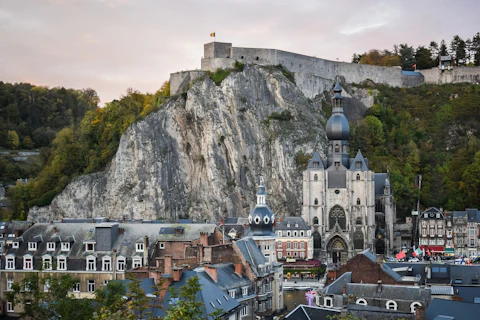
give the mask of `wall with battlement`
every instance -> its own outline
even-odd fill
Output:
[[[206,71],[183,71],[179,72],[170,74],[170,94],[173,95],[179,94],[187,89],[192,81],[205,75]]]

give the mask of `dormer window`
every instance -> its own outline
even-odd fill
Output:
[[[96,258],[93,256],[88,256],[86,259],[86,270],[89,271],[96,271]]]
[[[35,242],[29,242],[28,245],[28,250],[31,251],[36,251],[37,249],[37,243]]]
[[[362,165],[363,164],[359,161],[358,160],[355,164],[356,169],[361,169]],[[358,178],[357,180],[359,180]]]
[[[229,295],[233,298],[235,298],[235,290],[229,290]]]
[[[7,256],[6,261],[5,269],[10,270],[14,270],[15,268],[15,257],[13,256]]]
[[[133,268],[140,268],[142,265],[142,259],[140,257],[136,256],[134,258],[133,256],[132,264]]]
[[[70,249],[70,243],[68,242],[62,242],[61,247],[61,251],[69,251]]]
[[[42,261],[43,266],[43,270],[52,270],[52,257],[49,255],[44,255]]]
[[[136,243],[136,252],[143,252],[144,250],[144,243]]]
[[[287,227],[290,228],[290,223],[287,223]]]
[[[64,256],[58,256],[57,259],[57,270],[63,271],[67,270],[67,258]]]
[[[48,242],[47,245],[47,251],[55,251],[55,242]]]
[[[120,273],[121,272],[125,271],[126,262],[125,257],[118,257],[117,260],[117,269]]]
[[[111,271],[112,264],[111,263],[111,257],[107,256],[104,256],[102,259],[102,271]]]
[[[33,270],[33,256],[29,255],[25,256],[24,255],[24,260],[23,269],[26,270]]]
[[[95,243],[85,243],[85,250],[88,252],[92,252],[94,251],[94,247]]]
[[[242,287],[242,295],[245,296],[248,294],[248,287]]]
[[[19,242],[16,241],[12,243],[12,248],[19,248]]]

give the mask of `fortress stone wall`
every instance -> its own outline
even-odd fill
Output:
[[[231,43],[213,42],[204,45],[204,56],[201,60],[201,71],[214,71],[219,68],[226,69],[231,68],[236,60],[243,63],[253,63],[261,65],[276,65],[281,64],[294,74],[297,85],[307,97],[312,98],[318,94],[330,88],[337,75],[345,78],[348,83],[360,83],[366,80],[371,80],[376,83],[382,83],[398,87],[412,87],[427,83],[437,84],[463,82],[480,82],[480,67],[456,67],[452,70],[444,71],[435,68],[418,72],[402,73],[401,67],[386,67],[334,61],[273,49],[249,48],[233,47]],[[186,72],[171,74],[171,94],[177,94],[186,89],[185,85],[199,74],[199,71],[192,71],[192,75],[185,75]]]

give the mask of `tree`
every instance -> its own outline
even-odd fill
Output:
[[[454,54],[456,65],[465,65],[466,53],[466,45],[464,40],[457,35],[455,35],[450,44],[450,51],[453,56]]]
[[[480,203],[480,151],[475,154],[473,163],[467,166],[462,176],[462,181],[460,184],[460,188],[467,194],[471,204],[476,204]]]
[[[448,50],[446,44],[444,40],[442,40],[440,45],[439,52],[439,56],[447,56],[448,54]]]
[[[51,276],[46,276],[41,272],[33,272],[28,274],[20,283],[15,282],[12,286],[11,291],[7,292],[7,298],[15,304],[21,304],[23,308],[22,316],[26,318],[34,320],[53,319],[73,319],[86,320],[90,319],[94,311],[93,305],[88,300],[80,299],[76,299],[71,292],[73,287],[80,280],[72,278],[68,273],[59,277]]]
[[[34,143],[32,139],[31,140],[30,136],[25,136],[22,141],[22,147],[26,149],[33,149],[34,145]]]
[[[419,46],[416,51],[415,54],[415,58],[416,68],[419,69],[426,69],[431,68],[436,65],[435,61],[431,59],[432,55],[432,54],[430,50],[422,46]]]
[[[16,149],[18,148],[20,144],[20,140],[18,135],[16,131],[12,130],[9,130],[7,134],[7,147],[11,149]]]
[[[412,46],[408,46],[408,44],[404,43],[406,44],[400,44],[399,47],[399,54],[401,58],[401,63],[402,69],[407,70],[414,70],[413,65],[415,61],[414,58],[414,50]]]
[[[473,56],[473,61],[475,66],[480,66],[480,33],[478,32],[477,32],[472,39],[471,49]]]

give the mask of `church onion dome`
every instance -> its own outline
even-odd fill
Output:
[[[328,119],[326,128],[327,138],[330,140],[349,140],[350,130],[349,123],[343,112],[343,109],[341,105],[341,100],[343,97],[341,96],[342,88],[337,80],[336,84],[334,88],[334,107],[332,111],[332,116]]]
[[[266,192],[264,184],[262,178],[258,187],[257,194],[257,203],[255,207],[251,210],[248,217],[250,230],[248,236],[273,236],[273,230],[275,219],[274,215],[272,211],[266,204]]]

